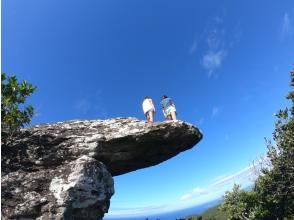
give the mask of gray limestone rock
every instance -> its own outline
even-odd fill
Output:
[[[150,123],[133,118],[117,118],[108,120],[97,120],[85,121],[77,120],[39,125],[26,129],[21,130],[20,134],[8,144],[2,146],[1,160],[2,192],[1,202],[2,206],[2,218],[7,219],[90,219],[102,219],[109,207],[110,199],[114,192],[112,176],[119,175],[158,164],[176,155],[181,152],[191,148],[201,140],[202,134],[196,127],[182,121],[170,121]]]
[[[9,219],[37,219],[41,220],[58,219],[74,219],[79,220],[98,219],[102,219],[110,204],[110,199],[114,192],[113,178],[104,165],[93,158],[86,156],[81,157],[67,164],[64,164],[53,169],[46,169],[37,171],[28,172],[20,170],[2,176],[2,215]]]

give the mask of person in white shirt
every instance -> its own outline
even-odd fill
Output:
[[[149,96],[146,96],[143,101],[142,105],[143,109],[143,111],[146,117],[148,122],[153,122],[154,115],[156,110],[155,109],[153,101]]]

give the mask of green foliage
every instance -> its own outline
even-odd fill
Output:
[[[226,192],[226,193],[224,197],[224,202],[221,206],[220,209],[224,211],[228,214],[228,219],[232,220],[247,219],[255,219],[255,205],[257,201],[257,197],[255,191],[247,192],[243,190],[240,190],[240,185],[234,185],[232,192]]]
[[[6,74],[2,72],[1,77],[1,134],[4,141],[9,137],[14,135],[19,129],[19,128],[23,127],[31,122],[31,119],[34,113],[34,109],[31,105],[23,106],[27,98],[32,95],[36,88],[31,84],[25,81],[19,83],[15,75],[11,76],[6,76]]]
[[[278,119],[275,126],[275,130],[273,133],[273,137],[274,143],[270,141],[267,142],[268,149],[267,156],[271,165],[270,167],[265,167],[261,170],[261,174],[256,181],[254,189],[249,192],[242,191],[239,186],[235,185],[232,192],[227,192],[224,197],[224,202],[220,208],[229,214],[229,219],[294,219],[294,93],[292,90],[287,97],[292,103],[291,109],[280,110],[276,115]],[[291,72],[291,86],[294,86],[294,69]]]
[[[260,212],[260,217],[265,218],[278,218],[280,219],[294,217],[294,110],[294,93],[292,90],[287,97],[292,103],[291,109],[280,110],[276,115],[278,120],[275,126],[275,130],[273,136],[274,143],[268,140],[268,150],[267,155],[271,163],[272,167],[268,168],[262,170],[262,174],[256,182],[255,190],[260,198],[260,204],[259,208]],[[294,69],[291,73],[291,86],[294,86]]]
[[[227,220],[228,218],[227,214],[224,211],[220,210],[219,206],[216,206],[209,209],[203,213],[202,212],[201,216],[190,216],[185,219],[187,220]]]
[[[202,219],[205,220],[227,220],[228,218],[227,213],[221,210],[220,211],[220,206],[216,206],[214,207],[213,207],[209,209],[205,212],[202,215]]]

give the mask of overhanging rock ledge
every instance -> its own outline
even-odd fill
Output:
[[[199,129],[188,123],[179,120],[149,123],[135,118],[115,118],[107,120],[76,120],[39,125],[27,129],[23,129],[19,135],[12,140],[10,144],[2,145],[2,196],[1,200],[2,206],[2,218],[7,219],[90,219],[102,219],[109,207],[110,199],[114,192],[113,181],[112,177],[158,164],[194,146],[203,138]]]

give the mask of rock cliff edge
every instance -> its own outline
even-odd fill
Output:
[[[108,210],[110,203],[110,199],[114,192],[113,177],[119,175],[158,164],[196,145],[202,138],[201,132],[193,125],[180,121],[170,121],[150,123],[133,118],[116,118],[108,120],[97,120],[85,121],[77,120],[40,125],[24,130],[7,145],[2,145],[1,171],[2,181],[2,195],[1,199],[3,219],[78,219],[82,220],[101,219]]]

